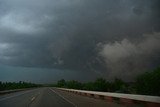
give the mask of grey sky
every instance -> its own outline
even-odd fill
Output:
[[[160,4],[159,0],[146,0],[142,1],[138,0],[0,0],[0,63],[2,64],[21,67],[50,68],[55,69],[59,69],[63,71],[70,70],[81,73],[81,77],[86,74],[89,77],[95,74],[102,75],[106,78],[110,78],[111,79],[124,73],[125,74],[120,77],[126,80],[133,78],[138,74],[147,70],[157,67],[160,63],[159,59],[160,51],[159,41],[160,41]],[[145,35],[151,35],[146,37]],[[90,74],[86,72],[92,72]]]

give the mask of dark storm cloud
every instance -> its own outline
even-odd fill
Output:
[[[101,44],[102,49],[99,54],[105,59],[106,65],[108,69],[108,72],[106,72],[108,76],[108,77],[112,78],[117,76],[126,80],[128,80],[129,79],[125,77],[130,77],[130,81],[131,80],[139,74],[143,73],[143,72],[149,68],[157,66],[158,66],[160,56],[160,44],[159,46],[160,40],[160,33],[153,33],[155,34],[145,35],[144,36],[143,40],[139,41],[131,42],[127,39],[123,39],[122,41],[115,41],[114,43],[100,44],[99,47]],[[153,65],[154,63],[154,66]]]
[[[159,4],[160,4],[159,0],[147,0],[143,1],[135,0],[99,0],[101,1],[93,0],[33,0],[1,0],[0,3],[0,62],[4,64],[19,66],[42,67],[52,68],[69,69],[77,70],[82,71],[93,71],[96,73],[107,76],[109,72],[111,65],[105,60],[109,57],[104,54],[98,54],[105,51],[109,52],[108,48],[104,48],[109,43],[114,43],[110,45],[116,52],[120,52],[113,46],[116,41],[123,47],[123,41],[127,40],[126,43],[132,44],[133,41],[133,46],[148,39],[144,39],[143,34],[149,34],[154,35],[153,32],[160,32],[160,17],[159,10],[160,12]],[[146,67],[148,68],[156,65],[160,65],[158,61],[155,65],[153,60],[147,59],[154,54],[150,54],[146,57],[139,57],[139,54],[133,54],[138,57],[133,58],[134,60],[142,58],[141,64],[140,62],[138,66],[134,65],[134,67],[140,67],[145,61],[146,58],[150,65]],[[127,64],[135,61],[125,61],[124,66],[129,70],[132,68]],[[117,76],[119,71],[112,68],[113,76]],[[159,54],[159,48],[153,53]],[[128,51],[123,55],[129,55]],[[133,72],[138,72],[138,69]],[[160,44],[156,44],[155,47]],[[136,51],[140,51],[137,48]],[[117,60],[116,57],[112,57]],[[150,48],[155,48],[153,47],[147,47]],[[114,62],[113,66],[116,64]]]

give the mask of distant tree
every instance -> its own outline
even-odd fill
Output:
[[[138,94],[143,94],[156,95],[160,96],[160,67],[159,67],[152,72],[147,72],[137,77],[135,85],[136,90]]]
[[[66,85],[66,81],[63,79],[62,79],[58,81],[57,84],[58,87],[65,87]]]
[[[68,81],[66,84],[67,88],[78,89],[82,89],[83,85],[82,87],[82,83],[79,82],[74,80],[70,80],[72,81]]]
[[[127,87],[126,83],[122,80],[117,78],[115,78],[114,82],[112,82],[111,90],[115,92],[126,92],[127,91]]]
[[[99,91],[107,91],[108,89],[109,84],[107,83],[105,79],[101,78],[100,78],[96,79],[96,81],[94,83],[94,90]]]
[[[2,82],[4,83],[0,82],[0,91],[5,90],[18,89],[27,88],[38,87],[42,86],[42,85],[30,83],[19,81],[21,82],[15,83],[17,82]]]
[[[3,90],[3,84],[0,80],[0,91]]]
[[[88,83],[84,83],[83,88],[85,90],[94,90],[94,82],[86,82]]]

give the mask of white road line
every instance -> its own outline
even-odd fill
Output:
[[[2,101],[12,98],[22,95],[23,95],[32,91],[33,91],[35,90],[32,90],[22,93],[11,96],[3,98],[0,99],[0,101]]]
[[[35,98],[34,96],[31,100],[31,101],[35,100]]]
[[[40,93],[40,91],[36,96],[32,97],[30,102],[27,107],[31,107],[30,106],[33,102],[38,96]]]
[[[77,107],[77,105],[75,105],[75,104],[64,97],[57,92],[50,88],[51,91],[55,93],[66,101],[71,104],[75,107]]]

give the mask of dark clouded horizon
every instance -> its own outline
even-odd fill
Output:
[[[22,67],[47,68],[64,70],[70,70],[81,73],[79,76],[83,77],[83,75],[90,77],[94,74],[110,79],[117,77],[127,80],[132,80],[137,75],[146,71],[146,70],[155,68],[160,65],[160,14],[160,0],[146,0],[142,1],[138,0],[70,0],[0,0],[0,64]]]
[[[41,68],[25,67],[19,67],[13,66],[1,65],[0,63],[0,81],[9,82],[11,82],[16,81],[14,82],[22,81],[38,83],[54,83],[61,79],[70,80],[78,80],[82,82],[91,81],[95,80],[96,76],[97,77],[95,73],[91,72],[86,72],[86,75],[84,75],[80,72],[79,71],[65,70],[53,69]],[[88,75],[92,75],[93,76],[88,76]]]

